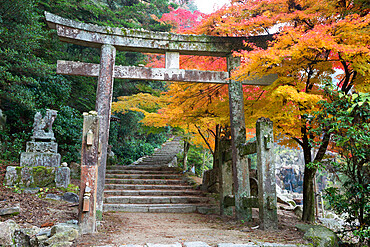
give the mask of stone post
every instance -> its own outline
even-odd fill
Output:
[[[232,213],[232,208],[227,205],[225,205],[225,201],[224,200],[226,196],[232,196],[233,194],[233,181],[232,162],[231,160],[227,160],[225,156],[226,156],[226,152],[230,152],[230,140],[225,139],[227,140],[220,140],[219,143],[219,156],[220,156],[218,160],[219,162],[219,179],[220,201],[220,214],[223,215],[227,215],[232,216],[233,212]]]
[[[83,136],[82,140],[81,161],[81,175],[79,205],[79,223],[82,234],[96,232],[96,206],[98,165],[99,143],[99,118],[96,112],[91,112],[91,114],[84,113]]]
[[[243,145],[246,141],[246,135],[244,111],[244,102],[242,85],[241,81],[230,80],[228,85],[229,89],[230,127],[231,125],[232,148],[232,158],[234,186],[235,206],[237,219],[250,221],[252,217],[252,212],[251,208],[244,208],[243,203],[243,197],[250,197],[249,171],[248,166],[248,161],[246,155],[244,158],[241,156]],[[240,65],[240,58],[234,57],[230,54],[227,58],[228,71],[231,75],[232,70]]]
[[[178,52],[166,52],[165,57],[165,68],[170,69],[170,68],[175,69],[179,69],[179,60],[180,56]]]
[[[104,189],[105,183],[106,164],[107,156],[107,151],[109,135],[110,120],[111,114],[111,107],[113,90],[114,70],[116,51],[115,47],[111,45],[102,45],[101,49],[101,53],[99,75],[97,88],[96,103],[96,110],[101,118],[100,123],[99,131],[100,153],[98,157],[98,176],[97,199],[97,215],[98,219],[101,219],[103,208]]]
[[[275,166],[275,162],[273,149],[274,145],[273,136],[273,123],[269,119],[263,118],[257,119],[256,128],[257,156],[258,184],[258,188],[259,210],[260,225],[262,230],[273,229],[277,229],[278,224],[277,217],[277,204],[276,189]]]

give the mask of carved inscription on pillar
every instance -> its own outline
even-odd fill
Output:
[[[234,188],[235,204],[236,216],[238,220],[245,220],[250,221],[252,217],[252,212],[251,208],[245,208],[243,204],[243,197],[250,197],[249,170],[247,157],[242,155],[244,145],[246,141],[246,133],[244,113],[244,102],[242,84],[240,81],[229,80],[229,97],[230,119],[232,142],[232,157]],[[227,59],[229,73],[238,66],[240,65],[240,58],[229,55]]]
[[[271,229],[277,229],[277,205],[276,190],[275,167],[275,162],[273,148],[273,123],[269,119],[263,118],[257,119],[256,128],[257,154],[258,188],[260,225],[262,230]]]
[[[96,204],[97,186],[98,164],[99,142],[99,118],[96,112],[90,112],[90,114],[84,113],[84,119],[83,132],[81,156],[81,179],[80,186],[79,219],[79,225],[83,234],[96,232]]]

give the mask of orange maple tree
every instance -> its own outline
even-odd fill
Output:
[[[248,49],[234,53],[242,58],[242,64],[234,75],[234,79],[241,80],[250,79],[270,74],[278,74],[280,78],[271,85],[259,89],[259,93],[252,95],[245,94],[246,119],[252,124],[260,116],[269,117],[274,123],[274,132],[278,139],[298,144],[302,147],[305,159],[303,221],[314,221],[314,193],[313,182],[318,163],[323,159],[330,140],[330,133],[325,131],[319,136],[313,135],[310,129],[316,127],[311,124],[309,116],[316,109],[318,101],[324,99],[322,90],[326,83],[333,83],[332,77],[336,77],[338,89],[345,93],[355,90],[369,92],[370,54],[370,21],[369,6],[366,1],[336,0],[258,0],[240,1],[232,1],[232,5],[213,14],[204,20],[198,28],[199,32],[211,35],[238,36],[245,36],[276,33],[274,41],[270,43],[267,49],[263,50],[251,44],[246,44]],[[315,146],[311,143],[316,139],[321,139],[320,145]]]

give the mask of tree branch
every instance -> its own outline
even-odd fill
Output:
[[[214,153],[214,152],[211,147],[209,143],[202,133],[199,127],[195,124],[193,125],[197,128],[198,132],[201,136],[205,142],[209,149],[213,157]]]

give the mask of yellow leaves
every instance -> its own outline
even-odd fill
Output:
[[[356,81],[355,90],[359,92],[370,93],[370,78],[368,77],[363,76],[360,74],[358,74],[356,78]]]
[[[145,113],[156,111],[158,109],[164,106],[166,102],[166,100],[164,96],[159,97],[146,93],[140,93],[135,95],[129,96],[124,96],[118,97],[118,101],[112,103],[112,111],[115,112],[120,112],[124,113],[129,110],[133,111],[137,111]]]
[[[294,87],[285,85],[286,86],[281,86],[276,89],[272,94],[272,95],[276,100],[288,102],[286,103],[296,105],[299,111],[304,111],[304,113],[306,113],[314,109],[315,106],[317,105],[318,101],[322,100],[322,96],[321,95],[317,95],[304,92],[300,92],[295,88]]]

